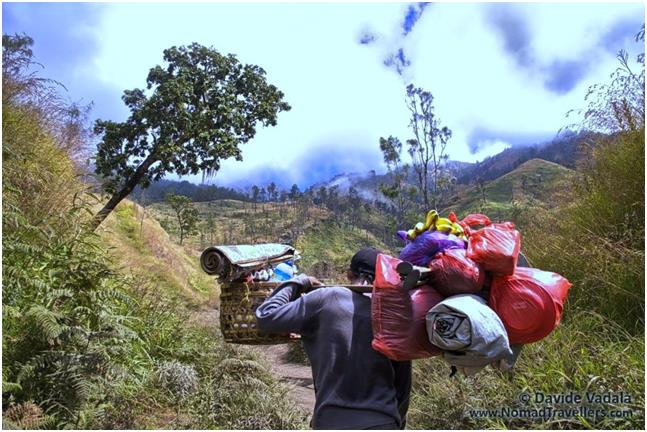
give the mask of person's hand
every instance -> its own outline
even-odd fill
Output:
[[[313,290],[323,286],[323,283],[316,278],[311,276],[308,276],[309,281],[311,286],[311,290]]]

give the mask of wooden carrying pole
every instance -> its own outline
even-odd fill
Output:
[[[396,271],[399,273],[403,283],[402,289],[407,291],[425,283],[431,273],[429,268],[415,266],[407,262],[402,262],[397,266]],[[373,288],[372,285],[321,285],[312,288],[329,288],[337,286],[350,289],[350,290],[361,293],[371,293]]]
[[[339,284],[341,285],[313,285],[313,289],[326,288],[332,288],[337,287],[346,288],[356,292],[363,293],[371,293],[373,289],[373,285],[343,285]]]

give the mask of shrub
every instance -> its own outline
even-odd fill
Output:
[[[198,377],[194,367],[190,365],[186,365],[174,360],[161,363],[156,372],[159,385],[167,391],[178,400],[183,400],[192,394],[197,390],[198,382]]]
[[[632,333],[641,335],[644,330],[644,152],[644,129],[636,132],[627,132],[606,140],[595,148],[587,168],[581,172],[572,189],[574,193],[554,211],[534,211],[524,232],[524,248],[535,266],[563,274],[573,284],[567,304],[567,311],[592,310],[619,324]]]
[[[66,225],[66,236],[48,226],[40,228],[29,224],[18,209],[11,207],[3,215],[11,224],[11,230],[5,230],[3,244],[3,381],[16,384],[8,394],[3,394],[3,405],[10,406],[36,400],[44,410],[55,417],[59,425],[86,426],[102,403],[103,397],[114,373],[115,359],[128,349],[128,341],[136,336],[128,326],[128,316],[122,314],[130,300],[121,290],[120,283],[102,255],[95,236],[78,225],[76,214],[80,209],[74,209],[60,216],[59,226]]]

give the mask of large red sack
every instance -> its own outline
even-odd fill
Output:
[[[377,259],[376,266],[376,277],[372,297],[372,318],[373,336],[372,347],[392,360],[401,361],[416,359],[439,355],[442,351],[430,343],[426,329],[426,315],[430,308],[442,301],[443,297],[432,286],[423,286],[407,292],[402,290],[400,277],[395,269],[400,260],[390,256],[380,254]]]
[[[535,342],[547,336],[560,323],[564,303],[571,285],[569,281],[560,275],[555,273],[532,268],[517,267],[513,275],[494,277],[492,281],[489,302],[490,307],[496,312],[502,321],[508,333],[508,337],[511,344]]]
[[[431,271],[431,285],[445,297],[460,294],[471,294],[479,292],[482,289],[485,278],[485,270],[477,263],[467,257],[465,249],[455,249],[451,250],[447,250],[437,254],[429,263],[429,267]]]
[[[520,233],[514,229],[514,225],[510,223],[490,225],[476,231],[472,231],[468,240],[467,257],[480,264],[485,270],[502,275],[513,275],[516,266],[520,249],[521,237]]]

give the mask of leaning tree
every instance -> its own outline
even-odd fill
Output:
[[[291,110],[283,98],[284,94],[265,80],[265,71],[259,66],[240,63],[234,55],[223,55],[214,49],[194,43],[188,46],[173,47],[164,51],[165,66],[156,66],[149,71],[146,89],[125,90],[122,99],[131,112],[128,119],[123,122],[96,120],[95,131],[101,138],[96,158],[96,172],[105,179],[104,186],[111,197],[94,219],[95,229],[137,185],[145,188],[168,173],[213,175],[219,168],[222,160],[232,157],[239,161],[243,159],[239,147],[254,137],[257,125],[276,126],[278,112]]]

